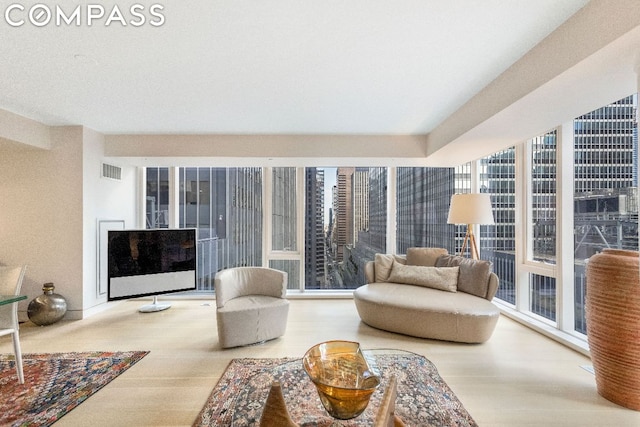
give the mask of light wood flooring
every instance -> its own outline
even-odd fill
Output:
[[[167,311],[141,314],[136,310],[148,301],[135,300],[110,304],[108,309],[80,321],[64,321],[41,328],[28,322],[21,325],[22,353],[109,350],[150,350],[150,354],[57,422],[55,426],[191,426],[230,359],[238,357],[265,357],[302,356],[307,349],[318,342],[333,339],[357,340],[366,348],[392,347],[416,352],[429,358],[480,426],[640,426],[640,413],[618,406],[597,395],[594,375],[581,367],[591,363],[588,358],[503,316],[492,338],[482,345],[467,345],[412,338],[374,329],[360,322],[352,299],[292,300],[287,332],[284,337],[259,345],[227,350],[218,349],[215,317],[215,300],[168,300],[174,305]],[[11,339],[3,336],[0,340],[0,353],[12,353]]]

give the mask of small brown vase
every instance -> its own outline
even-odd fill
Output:
[[[588,259],[586,271],[587,284],[586,295],[586,311],[587,335],[595,376],[598,393],[605,398],[624,407],[640,411],[640,287],[639,254],[633,251],[606,249]]]

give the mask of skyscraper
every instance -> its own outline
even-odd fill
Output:
[[[369,227],[369,168],[358,167],[355,171],[352,182],[353,187],[352,194],[353,199],[352,203],[353,209],[353,218],[354,222],[353,229],[354,235],[353,239],[354,243],[358,241],[358,233],[361,231],[367,231]]]
[[[336,261],[342,262],[344,257],[344,246],[353,244],[353,227],[352,182],[355,171],[355,167],[345,168],[337,168],[337,206],[334,204],[336,219],[336,233],[334,236],[334,240],[336,247]]]
[[[324,170],[313,167],[311,168],[306,168],[305,173],[306,202],[305,207],[305,287],[309,289],[316,289],[323,288],[326,282],[325,267],[325,250],[324,215]]]
[[[446,224],[451,196],[454,192],[455,172],[454,168],[412,168],[404,167],[397,169],[397,253],[405,253],[407,248],[416,246],[431,247],[446,247],[451,253],[455,253],[453,226]]]

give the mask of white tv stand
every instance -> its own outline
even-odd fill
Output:
[[[138,311],[142,313],[148,313],[162,311],[167,309],[171,307],[171,304],[167,303],[159,303],[157,297],[158,296],[153,296],[153,302],[150,304],[145,305],[141,307],[140,307]]]

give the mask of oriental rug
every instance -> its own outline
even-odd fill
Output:
[[[15,360],[13,355],[0,355],[0,426],[11,426],[32,427],[49,426],[77,406],[145,356],[148,351],[127,351],[123,352],[85,352],[42,354],[22,354],[25,383],[19,385],[15,368]]]
[[[476,423],[450,388],[440,376],[434,364],[421,355],[404,353],[378,356],[377,363],[382,373],[382,382],[372,397],[367,409],[359,416],[351,420],[336,420],[330,417],[322,406],[315,387],[304,371],[301,360],[293,358],[263,359],[251,358],[233,359],[221,377],[193,425],[195,427],[258,426],[271,383],[275,380],[280,382],[287,407],[293,421],[302,426],[326,427],[331,426],[372,426],[388,380],[394,374],[397,379],[397,395],[395,412],[407,426],[433,427],[477,427]]]

